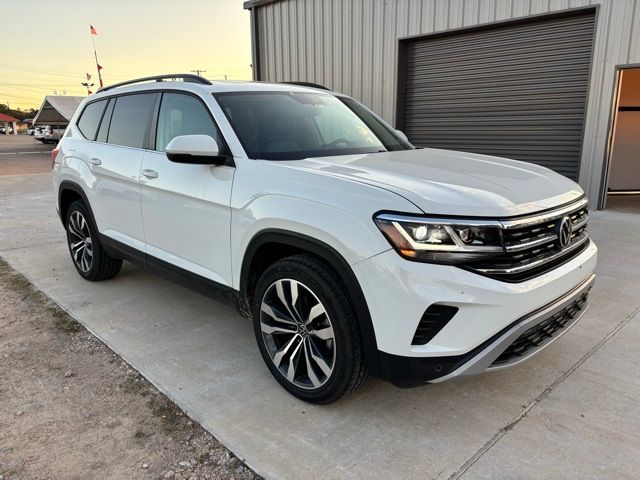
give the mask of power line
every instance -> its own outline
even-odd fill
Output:
[[[196,73],[199,77],[201,74],[202,73],[206,73],[207,71],[208,70],[196,69],[195,70],[191,70],[192,73]]]

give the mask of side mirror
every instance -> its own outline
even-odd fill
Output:
[[[409,140],[405,133],[403,131],[396,129],[395,132],[401,139],[407,142],[409,142]]]
[[[208,135],[184,135],[173,138],[165,148],[165,152],[169,160],[177,163],[207,165],[223,165],[227,161],[226,157],[220,155],[219,146],[215,139]]]

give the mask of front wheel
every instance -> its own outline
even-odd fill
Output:
[[[357,325],[351,304],[342,287],[331,270],[314,257],[301,255],[283,259],[270,266],[259,279],[253,298],[252,312],[255,335],[263,358],[275,379],[290,393],[305,401],[318,404],[331,403],[349,394],[364,382],[367,375]]]

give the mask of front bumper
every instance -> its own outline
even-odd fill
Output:
[[[441,357],[403,357],[381,353],[381,371],[384,378],[401,387],[409,387],[429,383],[436,383],[459,377],[507,368],[525,361],[545,348],[569,330],[584,314],[588,308],[588,295],[596,277],[592,273],[585,281],[569,292],[550,304],[516,321],[471,351],[464,355]]]
[[[587,306],[586,299],[581,309],[562,321],[563,325],[543,325],[551,336],[542,331],[527,332],[538,345],[518,350],[518,354],[509,359],[507,354],[494,363],[516,339],[533,326],[541,323],[584,294],[591,288],[597,257],[597,247],[591,241],[587,248],[573,259],[542,275],[520,283],[508,283],[486,277],[455,267],[414,262],[404,260],[394,251],[388,251],[352,266],[365,295],[375,332],[382,378],[400,386],[412,386],[512,366],[540,351],[566,331],[581,317]],[[427,308],[435,303],[457,307],[458,312],[427,344],[413,346],[412,341],[421,317]]]

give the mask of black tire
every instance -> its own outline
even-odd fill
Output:
[[[297,255],[280,260],[269,267],[258,280],[252,301],[252,313],[255,336],[264,361],[274,377],[289,393],[304,401],[316,404],[328,404],[334,402],[356,390],[368,378],[357,323],[351,303],[335,273],[320,260],[313,256]],[[293,295],[292,290],[284,294],[290,306],[280,300],[280,295],[275,292],[279,281],[282,293],[296,283],[296,302],[291,302]],[[263,333],[263,328],[273,328],[274,324],[297,330],[295,331]],[[281,323],[283,308],[287,311],[287,318],[299,317],[295,326]],[[281,367],[276,366],[275,359],[288,343],[293,354],[279,357]],[[327,360],[323,367],[333,366],[328,376],[316,359],[324,354]],[[331,330],[332,339],[324,339],[318,335]],[[293,380],[288,379],[283,367],[289,372],[293,368]],[[271,316],[263,311],[263,300],[270,310]],[[289,344],[289,338],[299,337],[297,343]],[[324,312],[315,318],[311,310]],[[309,361],[311,365],[312,374],[308,373]],[[300,347],[296,358],[296,346]],[[278,315],[272,316],[277,309]]]
[[[70,205],[66,213],[65,224],[69,251],[74,265],[79,274],[87,280],[96,281],[111,279],[119,272],[122,266],[122,260],[110,257],[104,250],[99,242],[98,232],[87,206],[82,201],[77,200]],[[87,239],[84,244],[77,246],[82,240],[82,235]],[[85,260],[90,256],[90,261]],[[84,224],[80,219],[84,220]]]

